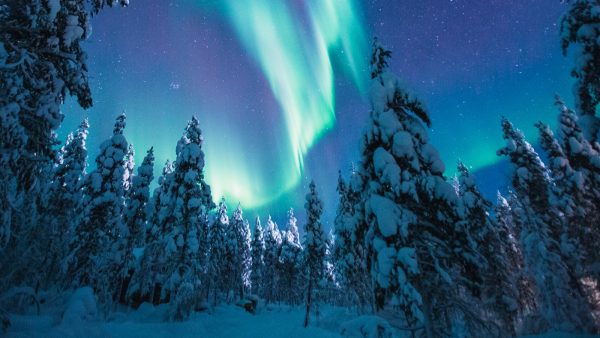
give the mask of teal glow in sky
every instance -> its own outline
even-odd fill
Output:
[[[559,1],[535,0],[431,0],[413,1],[287,0],[223,1],[201,0],[131,0],[129,8],[106,10],[93,19],[94,33],[85,47],[88,52],[94,107],[85,113],[70,100],[65,106],[65,122],[60,132],[62,138],[87,115],[91,125],[88,145],[92,162],[100,143],[111,134],[114,117],[124,110],[129,115],[125,135],[136,148],[136,161],[140,164],[147,149],[154,145],[158,175],[166,158],[175,159],[175,145],[191,115],[198,115],[205,138],[206,176],[213,189],[215,200],[224,194],[233,206],[239,201],[246,210],[284,215],[289,206],[301,210],[308,182],[314,178],[324,199],[326,212],[333,213],[337,204],[335,190],[338,169],[347,172],[358,157],[360,134],[368,116],[368,100],[363,96],[368,85],[366,64],[371,36],[377,36],[393,53],[391,68],[425,101],[432,119],[431,142],[438,148],[451,176],[458,158],[476,170],[497,164],[496,150],[502,145],[500,115],[505,115],[533,141],[538,138],[533,123],[540,119],[554,125],[557,116],[552,97],[558,93],[571,103],[570,61],[561,56],[556,23],[565,7]],[[496,177],[480,180],[494,191],[504,174],[496,170]]]

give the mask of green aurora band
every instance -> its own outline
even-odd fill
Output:
[[[286,174],[275,190],[252,186],[261,183],[251,178],[245,167],[211,159],[211,148],[207,145],[207,176],[215,197],[225,196],[230,202],[238,201],[248,208],[260,207],[296,187],[302,177],[304,157],[312,146],[336,123],[335,110],[334,65],[353,81],[360,93],[364,93],[367,73],[368,40],[360,14],[359,6],[352,0],[311,0],[295,5],[288,1],[270,0],[256,0],[250,1],[226,0],[220,9],[233,27],[243,47],[260,67],[281,110],[286,129],[288,152],[293,156],[283,156],[289,164],[282,164]],[[241,143],[233,148],[243,149]],[[222,176],[236,179],[218,179]],[[299,18],[307,18],[307,22],[302,22]],[[305,16],[298,15],[300,8]]]

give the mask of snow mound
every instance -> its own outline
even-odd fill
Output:
[[[340,333],[343,337],[356,338],[390,338],[394,337],[394,331],[389,323],[385,320],[376,316],[362,316],[346,322],[342,324]]]
[[[94,293],[90,287],[84,287],[76,290],[71,297],[62,318],[62,325],[69,326],[78,323],[93,321],[97,318],[98,313]]]

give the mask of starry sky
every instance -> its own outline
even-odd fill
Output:
[[[347,174],[359,157],[359,139],[368,117],[368,62],[370,41],[374,35],[392,52],[391,68],[427,105],[433,122],[430,140],[437,147],[446,165],[446,175],[452,177],[458,158],[475,171],[482,188],[490,198],[507,184],[508,168],[494,153],[502,144],[499,116],[507,116],[534,144],[538,137],[533,124],[540,119],[555,126],[557,113],[552,101],[556,92],[571,104],[570,60],[560,53],[558,22],[566,6],[557,0],[387,0],[358,1],[350,0],[260,0],[250,1],[228,0],[131,0],[129,7],[104,10],[92,20],[93,33],[86,43],[94,107],[84,112],[71,98],[64,105],[65,120],[58,136],[62,139],[86,116],[91,124],[88,146],[91,166],[100,143],[110,136],[115,116],[124,111],[128,117],[125,135],[136,148],[136,163],[140,163],[148,148],[154,146],[156,158],[155,177],[159,174],[166,159],[175,159],[175,146],[192,114],[199,117],[205,139],[206,175],[216,201],[224,195],[232,208],[240,201],[248,217],[273,215],[281,225],[287,208],[294,207],[301,222],[307,185],[313,178],[325,202],[325,224],[332,224],[337,203],[336,186],[338,169]]]

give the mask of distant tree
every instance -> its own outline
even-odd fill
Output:
[[[265,265],[264,261],[265,247],[265,243],[263,235],[263,230],[260,221],[260,219],[257,215],[256,219],[251,247],[251,257],[252,261],[251,270],[251,285],[252,293],[256,295],[263,295],[265,291],[263,290]]]
[[[304,326],[308,327],[311,308],[315,306],[318,314],[319,291],[324,281],[325,273],[325,258],[327,247],[327,241],[320,218],[323,212],[323,204],[318,195],[314,181],[311,181],[309,187],[310,191],[306,196],[305,209],[307,213],[307,222],[305,226],[305,236],[304,240],[305,252],[305,259],[307,279],[306,304],[306,310]]]
[[[546,168],[533,148],[525,139],[522,133],[514,128],[508,120],[503,117],[502,126],[507,145],[498,151],[498,155],[508,156],[515,167],[512,179],[512,184],[522,204],[517,215],[523,222],[523,227],[520,240],[524,249],[525,267],[535,281],[539,310],[540,320],[538,324],[539,328],[563,330],[567,332],[587,332],[591,330],[592,322],[590,310],[578,280],[571,269],[565,264],[560,245],[561,232],[563,228],[558,210],[550,204],[551,182]]]
[[[332,253],[337,281],[344,290],[349,290],[351,294],[346,293],[352,303],[357,304],[360,311],[364,311],[372,304],[372,289],[366,253],[365,237],[366,227],[362,219],[360,204],[362,190],[360,186],[362,182],[358,173],[353,170],[350,183],[346,184],[339,172],[337,191],[340,199],[334,223],[335,227],[335,240]]]
[[[267,303],[276,301],[279,297],[278,288],[279,279],[278,270],[278,265],[282,242],[282,237],[277,224],[272,219],[269,214],[264,234],[265,247],[264,258],[265,269],[264,270],[264,296]]]
[[[227,292],[227,270],[231,268],[226,265],[225,258],[227,254],[227,230],[231,224],[227,212],[227,207],[223,198],[218,207],[216,217],[209,230],[210,238],[210,247],[209,270],[211,284],[211,288],[213,291],[213,304],[216,306],[220,292]]]
[[[600,3],[596,0],[571,0],[569,11],[562,17],[560,26],[561,36],[561,43],[563,54],[567,55],[571,46],[575,61],[571,74],[575,79],[574,91],[576,95],[577,109],[581,117],[581,123],[584,128],[587,140],[596,141],[599,126],[599,122],[596,113],[597,106],[600,101],[600,31],[598,27],[600,23]]]
[[[148,223],[146,227],[144,253],[140,265],[133,275],[128,292],[131,299],[139,296],[139,301],[150,301],[157,306],[161,300],[161,284],[164,279],[162,267],[165,259],[163,242],[166,231],[163,220],[168,209],[169,187],[167,183],[167,179],[172,173],[174,169],[173,164],[167,159],[162,171],[162,175],[158,179],[158,186],[154,191],[153,195],[147,206],[148,218]]]
[[[300,235],[296,224],[297,222],[293,209],[289,209],[286,230],[283,234],[279,262],[279,285],[282,298],[290,304],[299,304],[302,298],[302,282],[301,278],[303,254],[303,249],[300,240]]]
[[[96,159],[96,169],[86,176],[84,186],[83,216],[70,242],[70,253],[66,259],[68,284],[72,286],[79,286],[88,285],[92,286],[103,304],[109,304],[117,288],[115,280],[118,275],[118,268],[124,259],[123,242],[126,231],[122,218],[125,204],[124,193],[124,160],[128,144],[123,132],[125,125],[126,115],[122,114],[117,117],[112,137],[101,144],[99,153]]]
[[[143,247],[145,243],[145,235],[148,216],[147,213],[148,209],[147,206],[149,199],[149,187],[153,179],[154,159],[153,148],[150,148],[141,165],[138,169],[138,175],[132,177],[132,184],[126,199],[126,207],[124,215],[124,221],[125,225],[128,230],[127,246],[120,276],[122,280],[121,287],[119,294],[119,300],[125,303],[128,286],[133,272],[136,267],[136,258],[134,254],[134,249]]]
[[[227,288],[227,292],[231,293],[237,297],[242,298],[249,286],[250,259],[250,231],[248,223],[243,217],[243,212],[239,204],[234,212],[230,221],[230,225],[226,230],[226,242],[225,257],[221,263],[224,265]]]

